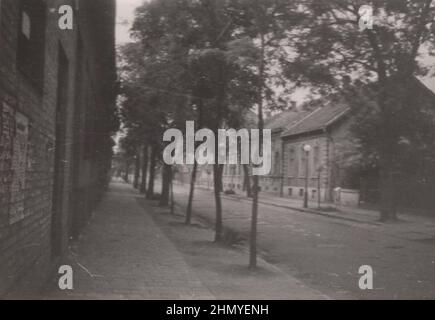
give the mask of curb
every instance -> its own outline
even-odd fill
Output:
[[[313,214],[322,216],[335,219],[348,221],[367,224],[376,225],[381,225],[380,223],[369,221],[364,221],[352,218],[347,217],[343,217],[319,211],[318,210],[308,209],[297,207],[279,204],[274,203],[265,201],[260,198],[258,202],[264,205],[268,205],[281,208],[289,209],[301,212]],[[236,200],[242,201],[253,202],[251,201],[253,200],[242,197],[227,195],[222,195],[222,198],[224,198],[233,200],[238,199]]]
[[[280,204],[277,204],[272,202],[264,201],[260,196],[259,200],[259,204],[268,205],[280,208],[288,209],[311,214],[316,215],[323,216],[329,218],[346,221],[372,225],[378,226],[382,226],[382,223],[371,221],[366,221],[348,217],[339,216],[316,210]],[[227,199],[235,201],[243,201],[252,203],[252,199],[237,195],[227,195],[222,192],[221,197],[223,199]],[[204,191],[211,191],[210,189],[200,186],[195,187]]]
[[[315,299],[328,300],[335,300],[332,297],[315,288],[304,281],[296,277],[295,275],[287,273],[274,264],[268,261],[265,255],[266,251],[262,250],[260,246],[257,247],[257,260],[274,272],[283,276],[283,277],[291,279],[291,281],[297,284],[306,290],[309,290]],[[249,255],[249,235],[245,237],[245,234],[224,224],[222,232],[222,238],[219,242],[220,245],[229,246],[243,254]],[[204,214],[200,211],[193,210],[192,222],[198,222],[205,227],[214,230],[214,223],[213,217]],[[178,210],[185,211],[186,207],[179,203],[175,203],[176,212]],[[247,241],[246,243],[242,244],[231,240],[238,240]],[[175,216],[181,217],[185,217],[185,215],[179,213]]]

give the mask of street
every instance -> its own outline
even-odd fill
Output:
[[[113,182],[79,241],[73,243],[63,264],[71,267],[73,274],[73,288],[63,291],[59,286],[59,274],[54,274],[41,296],[47,299],[107,299],[111,300],[126,299],[172,299],[176,300],[227,299],[251,299],[255,300],[276,299],[295,300],[299,299],[322,300],[331,298],[318,290],[312,288],[260,258],[257,270],[249,270],[246,264],[247,252],[211,241],[213,231],[209,228],[200,226],[196,221],[192,226],[185,226],[182,216],[170,214],[169,208],[159,207],[156,201],[145,200],[132,186],[121,182]]]
[[[282,270],[333,298],[344,299],[426,299],[435,297],[435,241],[428,241],[427,236],[421,234],[421,239],[409,240],[391,230],[401,223],[386,225],[353,222],[325,217],[263,204],[259,206],[258,243],[262,257]],[[223,225],[237,231],[246,239],[249,233],[251,205],[249,201],[242,201],[223,196]],[[212,222],[214,218],[214,197],[212,191],[196,188],[194,200],[194,214]],[[374,290],[361,290],[358,285],[359,276],[358,271],[361,265],[369,265],[374,269]],[[187,203],[188,187],[178,185],[174,187],[175,202],[184,208]]]
[[[0,299],[218,300],[435,300],[435,0],[407,1],[387,0],[364,4],[360,1],[276,0],[70,0],[0,0]],[[198,316],[198,306],[186,306],[188,315]],[[166,316],[179,313],[172,302]]]

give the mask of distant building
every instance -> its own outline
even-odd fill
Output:
[[[283,141],[281,137],[283,133],[300,120],[308,112],[301,110],[292,109],[292,110],[285,111],[266,119],[265,125],[265,129],[270,129],[272,132],[272,165],[270,175],[260,177],[260,185],[261,191],[278,195],[283,195],[283,185],[284,181],[283,177],[283,165],[285,150],[283,147]]]
[[[270,175],[260,176],[259,183],[262,192],[278,195],[282,195],[282,185],[283,181],[282,176],[282,145],[281,134],[288,128],[301,118],[307,112],[294,110],[288,110],[267,118],[265,120],[265,129],[270,129],[272,132],[272,162]],[[246,191],[247,185],[245,170],[251,175],[251,169],[249,168],[244,169],[242,165],[226,165],[224,168],[223,179],[224,189],[228,189],[236,191]],[[251,178],[250,180],[251,186],[252,184]]]
[[[303,198],[305,190],[305,185],[306,177],[308,177],[308,191],[309,199],[317,201],[320,193],[320,200],[329,202],[333,200],[333,194],[334,188],[339,187],[339,172],[336,159],[336,146],[348,137],[349,118],[348,115],[350,110],[347,105],[339,102],[329,102],[324,106],[318,107],[289,128],[281,134],[284,152],[283,171],[283,193],[285,197]],[[312,151],[306,152],[303,150],[304,145],[309,145]]]
[[[42,282],[66,251],[69,239],[78,235],[90,216],[104,190],[110,165],[112,142],[110,135],[116,128],[114,117],[116,86],[115,52],[114,47],[115,0],[1,0],[0,5],[0,270],[0,296],[21,287],[20,293],[29,293]],[[73,30],[61,30],[59,26],[59,8],[63,5],[69,5],[73,10]]]
[[[310,106],[313,110],[309,111],[303,110],[291,110],[282,112],[267,119],[264,128],[272,130],[272,165],[270,175],[260,176],[260,191],[278,196],[297,198],[302,199],[305,191],[306,165],[308,159],[308,190],[310,199],[317,201],[320,188],[320,201],[325,202],[330,202],[334,200],[334,189],[340,185],[340,171],[335,158],[336,146],[347,138],[350,121],[348,115],[350,109],[346,104],[330,102],[325,106],[321,105],[320,100]],[[245,175],[242,165],[225,165],[223,178],[224,190],[232,190],[237,192],[246,190]],[[306,155],[302,148],[305,144],[309,144],[311,148],[307,160]]]
[[[379,202],[379,168],[373,167],[368,168],[348,165],[350,160],[345,153],[346,147],[352,149],[352,136],[351,127],[357,117],[351,105],[338,95],[313,100],[299,109],[288,110],[266,118],[264,128],[272,130],[272,162],[270,175],[260,176],[259,182],[261,193],[303,200],[305,192],[305,183],[308,176],[308,200],[352,206],[364,204],[375,205]],[[435,191],[435,178],[430,170],[434,170],[433,159],[425,159],[421,158],[421,166],[413,169],[413,174],[400,173],[400,180],[396,186],[400,194],[398,205],[408,208],[418,208],[424,210],[435,208],[435,201],[432,195]],[[223,191],[241,193],[246,192],[248,180],[252,187],[251,169],[240,165],[225,165],[223,169]],[[420,81],[416,79],[412,82],[414,95],[413,102],[435,121],[435,94]],[[213,188],[213,171],[211,166],[199,166],[197,184]],[[303,150],[304,145],[309,145],[311,150],[307,153]],[[189,180],[190,173],[185,177],[185,181]]]

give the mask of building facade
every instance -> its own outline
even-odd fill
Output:
[[[283,150],[283,145],[281,137],[282,133],[293,125],[305,115],[306,111],[289,110],[267,118],[265,122],[265,129],[271,130],[272,148],[271,170],[268,175],[260,176],[259,183],[261,191],[273,195],[282,196],[283,177],[282,172]],[[241,165],[227,165],[224,167],[223,178],[224,189],[238,191],[246,191],[247,187],[247,182],[246,175],[251,176],[251,168],[245,168]]]
[[[304,200],[306,189],[309,202],[332,203],[344,206],[366,206],[372,208],[378,206],[380,199],[380,169],[375,165],[365,166],[360,160],[351,128],[358,121],[359,111],[370,110],[353,107],[349,101],[345,102],[339,94],[311,101],[297,111],[285,111],[266,119],[265,128],[271,130],[272,145],[271,156],[271,171],[268,175],[260,176],[259,181],[261,193],[270,195]],[[435,205],[433,194],[435,187],[433,156],[428,154],[397,172],[395,177],[396,181],[397,205],[401,208],[413,210],[431,214]],[[415,112],[428,119],[435,119],[435,93],[419,79],[415,78],[410,83],[413,94],[411,101],[407,106],[410,113]],[[252,186],[251,168],[240,165],[224,165],[222,179],[224,192],[242,194],[248,190],[248,180]],[[213,171],[211,166],[199,166],[197,184],[213,189]],[[190,171],[186,170],[184,181],[190,181]],[[402,143],[407,144],[407,138]]]
[[[349,119],[348,115],[350,110],[347,105],[336,102],[329,102],[328,104],[317,108],[281,134],[281,138],[283,142],[283,150],[284,154],[283,161],[283,195],[287,197],[298,198],[303,198],[305,193],[305,185],[308,184],[308,198],[313,201],[330,202],[334,201],[334,189],[340,186],[338,174],[340,172],[337,161],[337,146],[344,142],[348,133],[349,125]],[[308,151],[304,150],[307,145]]]
[[[22,287],[21,292],[30,292],[40,284],[65,253],[70,238],[76,237],[95,206],[107,181],[112,144],[110,136],[117,124],[114,117],[116,86],[114,39],[115,11],[114,0],[75,1],[71,0],[0,0],[0,220],[0,296]],[[65,5],[72,9],[72,28],[61,29],[59,8]]]

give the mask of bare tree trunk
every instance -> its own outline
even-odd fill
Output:
[[[170,191],[171,175],[171,166],[166,164],[163,165],[162,174],[162,188],[161,195],[159,203],[160,206],[168,206],[169,204]]]
[[[170,183],[170,204],[171,214],[174,214],[175,203],[174,198],[173,188],[174,184],[174,172],[172,166],[171,168],[171,173],[170,171],[171,176]]]
[[[135,159],[134,176],[133,186],[136,190],[137,189],[139,188],[140,170],[140,155],[138,151],[136,155],[135,154]]]
[[[258,210],[259,188],[259,178],[256,174],[253,178],[253,201],[251,221],[250,245],[249,266],[251,268],[256,268],[257,264],[257,232]]]
[[[197,162],[195,161],[193,166],[193,170],[191,175],[190,188],[188,203],[186,214],[185,224],[189,225],[191,224],[192,212],[192,208],[194,193],[196,179],[197,169]]]
[[[251,182],[250,180],[249,169],[248,165],[244,164],[243,166],[244,174],[244,183],[245,189],[247,193],[247,197],[252,197]]]
[[[146,145],[147,146],[143,146],[143,152],[142,171],[142,175],[141,179],[140,192],[143,194],[147,193],[146,192],[147,175],[148,167],[148,146]]]
[[[257,268],[257,231],[258,209],[259,187],[259,179],[257,175],[253,177],[254,182],[253,191],[253,197],[252,214],[251,221],[250,244],[249,267],[252,268]],[[260,34],[261,46],[261,51],[259,67],[259,73],[258,102],[258,128],[260,132],[259,150],[262,150],[263,141],[262,140],[262,135],[264,127],[263,110],[263,93],[264,85],[265,63],[264,59],[265,55],[265,41],[264,34]]]
[[[129,178],[130,164],[128,160],[126,163],[126,165],[124,177],[124,181],[127,183],[129,183]]]
[[[222,213],[221,190],[221,184],[222,166],[218,164],[214,164],[213,166],[214,178],[214,192],[216,208],[215,231],[215,242],[217,242],[221,240],[222,236],[222,226],[223,228],[222,219]]]
[[[380,192],[381,197],[380,201],[381,205],[380,220],[384,222],[389,221],[393,221],[397,220],[397,209],[395,193],[396,188],[394,176],[394,172],[390,169],[386,169],[381,171]]]
[[[150,173],[147,192],[146,195],[147,199],[151,199],[154,195],[154,186],[155,174],[156,160],[157,154],[157,150],[156,146],[152,146],[150,164]]]
[[[394,135],[394,130],[395,124],[390,118],[391,111],[396,107],[394,103],[390,102],[389,94],[395,94],[390,87],[384,85],[381,97],[382,101],[380,102],[383,121],[383,137],[381,137],[382,141],[382,149],[379,154],[380,170],[380,220],[384,222],[397,219],[395,200],[395,185],[394,180],[395,156],[398,152],[395,148],[396,143],[396,139]]]

